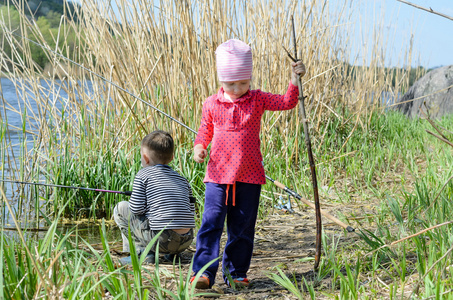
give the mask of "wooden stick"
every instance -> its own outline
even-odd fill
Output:
[[[395,241],[390,244],[385,244],[378,248],[373,250],[367,254],[365,255],[367,256],[372,254],[384,248],[389,248],[401,242],[411,238],[422,234],[433,229],[443,226],[453,223],[453,221],[449,221],[447,222],[430,227],[423,230],[415,234],[411,235],[399,240]]]
[[[314,269],[318,269],[319,264],[321,255],[321,248],[322,240],[321,242],[322,228],[321,212],[320,208],[317,182],[316,169],[312,152],[308,126],[308,122],[306,117],[302,84],[301,80],[300,75],[298,75],[299,103],[300,101],[299,111],[303,123],[305,140],[309,160],[314,196],[316,219],[316,247]],[[294,51],[294,58],[297,62],[297,47],[294,22],[294,18],[295,17],[291,16],[292,28]]]
[[[427,111],[427,113],[424,112],[421,106],[420,109],[419,107],[420,112],[425,118],[439,134],[441,137],[447,140],[449,139],[443,134],[443,133],[436,125],[434,121],[432,120],[428,114],[429,110],[426,104],[426,101],[424,101],[423,104],[425,107]]]
[[[406,237],[402,239],[395,241],[390,244],[390,246],[392,246],[403,241],[411,238],[422,234],[433,229],[443,226],[453,223],[453,221],[449,221],[447,222],[430,227],[423,230],[419,232],[412,235]]]
[[[453,143],[446,139],[445,139],[438,135],[428,130],[426,130],[426,132],[432,135],[442,141],[453,147]]]
[[[407,1],[401,0],[396,0],[403,3],[414,7],[419,9],[424,10],[431,13],[436,14],[440,16],[444,17],[448,19],[453,20],[453,17],[451,17],[445,14],[441,13],[435,11],[431,8],[428,9],[418,5],[412,3]]]

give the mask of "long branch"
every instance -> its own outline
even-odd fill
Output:
[[[424,130],[428,133],[432,135],[442,141],[453,147],[453,143],[446,139],[445,139],[438,135],[433,133],[434,132],[432,132],[428,130]]]
[[[434,11],[432,8],[425,8],[421,6],[417,5],[407,1],[401,0],[396,0],[398,1],[406,4],[431,13],[441,16],[453,21],[453,17],[451,17],[445,14]]]

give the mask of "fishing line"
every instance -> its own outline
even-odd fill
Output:
[[[21,181],[7,180],[0,179],[0,183],[1,182],[15,183],[33,185],[44,186],[53,187],[66,188],[83,190],[92,191],[102,192],[113,193],[122,194],[127,196],[131,196],[132,192],[130,191],[118,191],[99,189],[82,187],[72,186],[61,185],[51,184],[42,183],[28,182]]]

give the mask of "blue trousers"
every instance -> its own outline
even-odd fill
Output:
[[[204,266],[213,260],[219,257],[220,247],[220,241],[226,219],[228,239],[224,249],[222,264],[223,277],[226,281],[226,274],[230,274],[234,278],[241,277],[245,278],[250,265],[253,250],[255,226],[259,204],[261,185],[237,182],[235,187],[231,185],[210,183],[206,183],[206,188],[204,210],[202,218],[202,223],[197,235],[196,248],[196,252],[194,256],[193,271],[196,273],[201,270]],[[215,280],[215,276],[219,266],[219,260],[217,259],[203,272],[209,277],[211,287]]]

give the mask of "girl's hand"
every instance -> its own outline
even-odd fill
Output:
[[[302,77],[306,74],[306,70],[305,65],[301,62],[303,61],[292,62],[292,73],[291,80],[293,84],[293,85],[297,86],[298,84],[297,74],[298,76],[299,74],[301,78]]]
[[[203,148],[204,147],[200,144],[196,144],[194,148],[194,160],[198,163],[203,163],[205,158],[207,157],[207,150]]]

